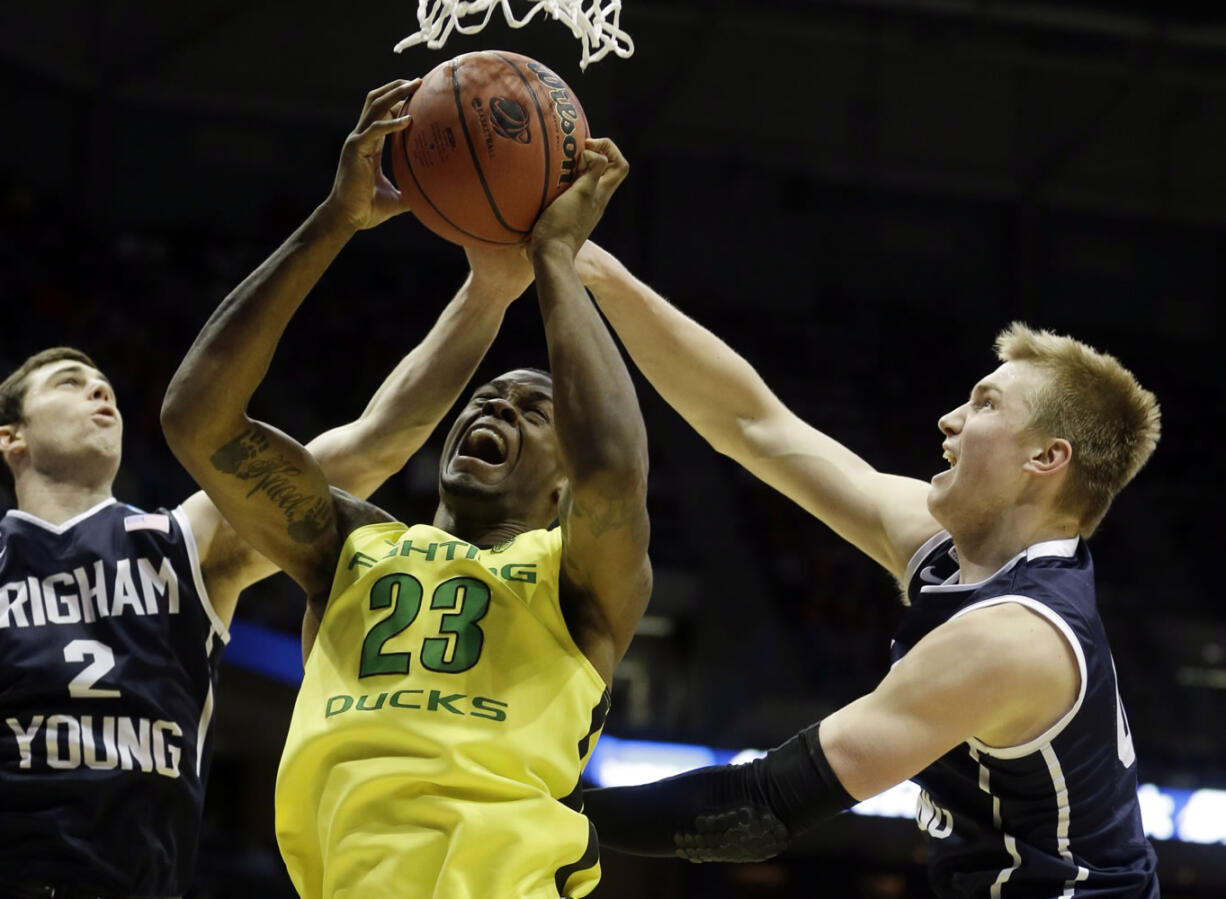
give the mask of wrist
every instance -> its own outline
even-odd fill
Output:
[[[333,196],[329,195],[312,213],[307,221],[322,233],[331,236],[340,237],[346,240],[353,236],[361,228],[351,218]]]
[[[561,238],[550,238],[542,241],[533,241],[531,248],[531,256],[534,266],[540,263],[568,263],[573,264],[577,254],[577,248],[571,246],[569,242]]]
[[[495,308],[504,310],[526,290],[526,285],[522,286],[510,287],[507,279],[490,276],[483,276],[471,270],[463,292],[465,299],[475,303],[484,308]]]

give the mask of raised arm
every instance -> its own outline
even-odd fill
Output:
[[[459,395],[492,342],[502,322],[506,308],[531,282],[532,268],[523,261],[521,248],[469,249],[471,272],[421,343],[400,361],[379,387],[358,419],[320,434],[306,446],[319,463],[328,482],[357,497],[367,498],[418,450]],[[231,619],[241,590],[278,569],[239,537],[207,495],[200,491],[182,504],[197,540],[205,582],[214,607],[227,625]],[[295,257],[286,256],[282,263],[296,265]]]
[[[163,404],[162,423],[171,449],[240,536],[276,566],[288,572],[311,596],[326,592],[342,535],[338,531],[336,511],[327,479],[313,456],[292,438],[246,414],[250,398],[262,380],[284,329],[304,298],[356,230],[371,227],[407,209],[380,167],[385,136],[408,125],[407,117],[396,115],[419,82],[396,81],[369,93],[356,128],[346,140],[331,194],[300,228],[228,296],[209,319],[172,380]]]
[[[460,395],[495,338],[509,304],[523,293],[531,282],[532,270],[523,260],[523,248],[466,249],[472,271],[422,342],[403,358],[378,389],[358,419],[319,435],[307,445],[322,467],[331,483],[358,497],[367,497],[402,466],[425,442]]]
[[[576,640],[607,682],[629,643],[650,596],[652,579],[648,555],[649,525],[645,502],[648,461],[645,429],[631,380],[617,348],[586,293],[575,269],[574,256],[603,213],[606,203],[628,172],[628,166],[611,140],[590,141],[580,164],[586,168],[573,185],[545,211],[534,230],[531,249],[553,380],[555,427],[568,484],[559,506],[563,534],[563,599],[575,613]]]
[[[781,402],[752,366],[716,335],[686,315],[628,271],[618,259],[589,241],[578,254],[578,269],[636,365],[659,392],[712,446],[796,502],[900,579],[913,552],[939,528],[926,508],[927,482],[881,473],[845,446],[804,422]]]

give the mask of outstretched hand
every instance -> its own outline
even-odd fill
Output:
[[[628,173],[629,164],[611,139],[589,139],[577,165],[579,173],[576,181],[547,207],[538,219],[532,232],[531,243],[534,248],[539,249],[551,244],[561,244],[568,248],[572,257],[577,253],[603,215],[611,197]]]
[[[409,81],[398,79],[374,90],[368,94],[357,124],[344,143],[332,190],[325,204],[356,230],[371,228],[396,215],[409,211],[409,205],[383,171],[382,156],[386,136],[410,127],[411,118],[407,113],[408,101],[421,84],[420,78]]]

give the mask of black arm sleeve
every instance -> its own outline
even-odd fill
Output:
[[[584,794],[584,811],[595,825],[602,846],[637,855],[682,857],[694,861],[757,861],[772,857],[784,850],[790,837],[856,803],[841,785],[825,757],[818,738],[818,723],[805,729],[751,764],[707,767],[649,784],[588,790]]]

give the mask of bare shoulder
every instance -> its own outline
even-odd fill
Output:
[[[945,656],[955,659],[967,690],[974,690],[997,703],[996,713],[974,735],[987,745],[1001,747],[1019,746],[1046,732],[1075,707],[1082,688],[1082,665],[1074,636],[1064,633],[1054,617],[1049,617],[1026,603],[1008,600],[978,608],[948,622],[929,635],[940,641]]]
[[[212,501],[203,491],[198,491],[187,498],[180,507],[188,523],[197,550],[201,573],[210,602],[227,627],[233,618],[239,596],[246,587],[276,572],[277,568],[237,534]]]
[[[396,518],[374,504],[359,498],[333,485],[331,491],[337,516],[338,533],[342,542],[356,529],[370,524],[394,522]]]
[[[1032,671],[1039,675],[1050,666],[1061,667],[1062,662],[1071,662],[1076,668],[1076,658],[1068,636],[1062,631],[1053,612],[1050,616],[1038,610],[1034,604],[1006,598],[998,602],[973,609],[941,626],[933,634],[941,633],[944,640],[956,643],[980,665],[1002,674],[1024,675]]]
[[[872,692],[826,717],[822,723],[821,742],[840,780],[852,795],[863,799],[916,774],[956,746],[973,739],[994,748],[1020,747],[1049,732],[1076,707],[1080,682],[1079,666],[1067,641],[1052,622],[1017,602],[1008,601],[982,606],[939,625],[915,644]]]
[[[397,520],[381,508],[367,501],[356,497],[333,485],[330,490],[333,499],[337,525],[337,558],[330,559],[326,562],[334,568],[345,542],[354,531],[367,525],[393,522]],[[317,619],[322,619],[323,612],[330,597],[331,577],[326,582],[326,588],[308,595],[308,614],[314,614]]]

